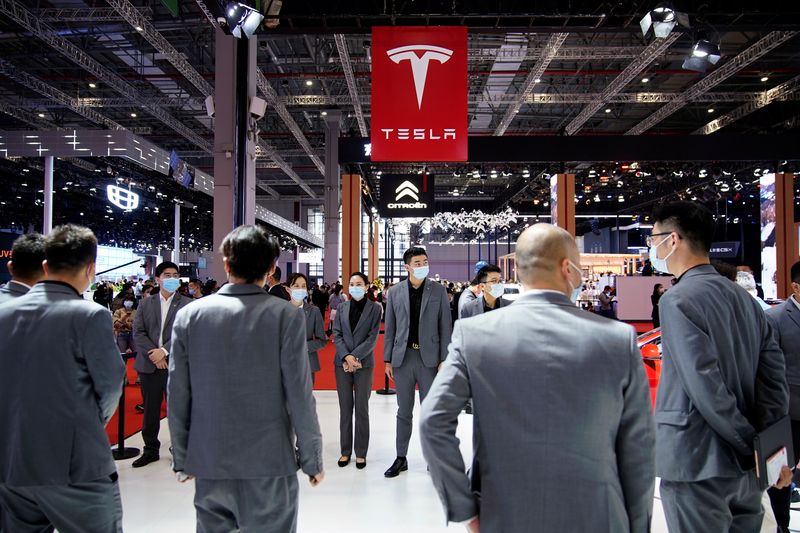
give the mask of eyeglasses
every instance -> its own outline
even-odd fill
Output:
[[[666,236],[670,235],[674,232],[663,232],[661,233],[653,234],[647,237],[645,241],[646,245],[648,248],[653,246],[654,244],[653,238],[655,237]]]

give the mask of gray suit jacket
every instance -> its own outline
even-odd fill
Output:
[[[632,327],[577,309],[563,294],[547,291],[525,293],[510,306],[476,317],[456,321],[448,356],[422,406],[420,429],[422,447],[434,484],[444,505],[447,521],[464,521],[479,513],[482,532],[568,531],[649,532],[654,490],[654,428],[648,384]],[[473,494],[456,438],[457,416],[471,397],[473,405],[473,482],[480,481],[479,499]]]
[[[663,360],[655,414],[657,426],[657,475],[666,480],[688,482],[718,477],[737,477],[752,466],[752,444],[755,434],[788,414],[788,394],[784,358],[764,313],[755,299],[743,289],[718,274],[710,264],[688,270],[675,286],[665,293],[659,303],[662,333]]]
[[[482,295],[476,299],[471,301],[465,305],[461,311],[460,318],[468,318],[474,316],[479,315],[484,313],[484,308],[485,300],[483,295]],[[512,302],[504,299],[502,297],[497,299],[495,309],[499,309],[512,304]]]
[[[376,302],[367,301],[363,312],[356,326],[355,331],[351,331],[349,315],[351,301],[346,301],[339,304],[333,327],[334,344],[336,348],[336,353],[334,361],[335,366],[342,367],[345,355],[351,354],[360,360],[363,368],[372,368],[374,364],[374,351],[379,333],[382,307]]]
[[[452,330],[452,318],[446,288],[431,280],[425,280],[424,290],[420,312],[419,337],[421,357],[426,367],[435,367],[447,357],[447,347],[450,341]],[[385,319],[385,331],[384,362],[391,363],[393,367],[401,366],[407,349],[409,330],[410,307],[409,284],[407,279],[391,288],[391,297],[387,304]]]
[[[96,480],[114,473],[115,467],[104,426],[116,409],[123,385],[124,365],[113,336],[111,316],[108,310],[82,298],[69,286],[52,282],[39,283],[26,295],[0,306],[0,484],[13,486],[62,485]]]
[[[302,307],[305,317],[307,346],[310,366],[312,372],[316,372],[320,370],[319,356],[317,352],[326,346],[328,342],[328,338],[325,332],[324,325],[324,320],[319,308],[309,303],[305,302]]]
[[[6,286],[0,288],[0,305],[6,302],[21,296],[25,295],[30,290],[23,285],[19,283],[14,281],[10,281]]]
[[[133,327],[134,341],[137,351],[134,367],[138,372],[148,374],[155,372],[156,368],[148,356],[148,351],[157,348],[161,331],[161,293],[142,299],[135,315]],[[176,292],[170,305],[163,333],[163,346],[171,355],[171,336],[174,320],[178,310],[194,301],[184,297]]]
[[[474,301],[478,298],[472,291],[469,287],[463,289],[462,293],[459,298],[457,306],[458,316],[460,318],[464,307],[468,304]]]
[[[773,328],[774,333],[785,358],[786,375],[790,392],[790,403],[789,412],[793,420],[800,420],[800,311],[791,298],[781,305],[766,311],[766,316]]]
[[[216,294],[204,298],[178,312],[173,329],[168,388],[169,409],[168,418],[173,447],[174,468],[204,479],[243,479],[294,476],[299,465],[307,475],[316,475],[322,471],[322,441],[311,384],[304,313],[287,301],[270,296],[260,287],[253,285],[227,284]]]

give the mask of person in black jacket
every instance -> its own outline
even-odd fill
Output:
[[[270,295],[278,297],[290,302],[289,292],[286,287],[281,284],[282,273],[280,267],[276,266],[272,275],[267,278],[268,283],[267,290]]]
[[[658,283],[654,287],[653,292],[651,296],[652,310],[652,314],[653,328],[660,328],[659,303],[661,298],[665,291],[663,284]]]

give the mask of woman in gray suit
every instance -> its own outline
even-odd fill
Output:
[[[366,457],[369,440],[369,421],[368,404],[373,382],[374,352],[380,327],[381,305],[371,301],[365,296],[369,283],[367,276],[360,272],[356,272],[351,275],[349,283],[350,300],[340,304],[333,325],[334,344],[336,348],[335,363],[335,374],[340,410],[340,437],[341,455],[337,466],[344,467],[349,464],[353,446],[353,412],[355,408],[355,440],[356,468],[363,469],[366,465]]]
[[[324,330],[324,321],[320,311],[317,307],[307,301],[308,295],[308,282],[306,276],[299,273],[295,273],[290,276],[288,281],[292,304],[303,309],[305,316],[307,345],[309,360],[312,376],[312,384],[314,383],[315,375],[320,369],[320,364],[318,355],[318,351],[326,346],[328,339]]]

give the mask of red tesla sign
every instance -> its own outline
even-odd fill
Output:
[[[466,27],[373,27],[373,49],[372,94],[371,157],[373,161],[466,161],[468,140],[467,31]]]

